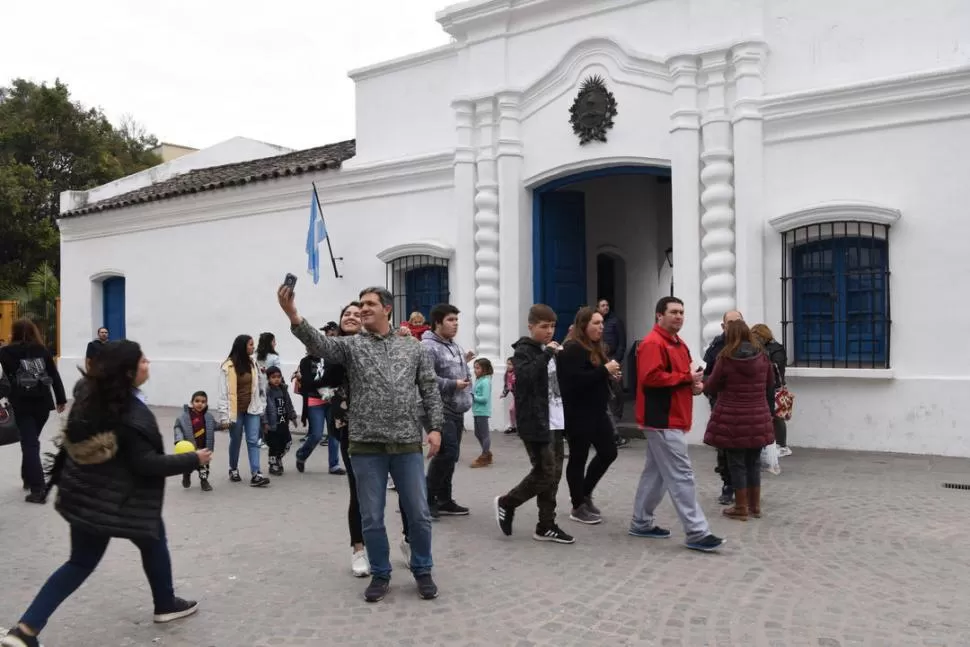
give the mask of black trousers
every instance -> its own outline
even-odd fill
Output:
[[[15,409],[15,417],[20,433],[20,443],[22,452],[21,473],[22,480],[29,488],[32,493],[43,493],[45,489],[45,476],[41,458],[40,436],[48,420],[50,414],[50,410],[31,409],[23,406],[19,409]]]
[[[617,449],[613,436],[613,427],[605,410],[602,417],[591,425],[580,428],[567,428],[565,434],[569,449],[569,456],[566,468],[566,478],[573,507],[577,507],[583,503],[586,497],[592,496],[593,491],[610,466],[617,458]],[[587,467],[587,461],[591,447],[597,453]]]
[[[456,465],[460,456],[460,449],[463,432],[463,418],[461,414],[457,415],[445,414],[443,426],[441,430],[441,444],[440,451],[430,461],[427,472],[427,490],[429,506],[433,507],[437,504],[444,504],[453,500],[453,477]]]
[[[348,451],[350,441],[345,427],[340,434],[340,451],[347,473],[347,479],[350,491],[350,498],[348,510],[348,523],[351,547],[357,544],[364,544],[360,508],[356,485],[356,479]],[[331,441],[336,439],[331,433]]]
[[[736,490],[759,487],[761,483],[761,468],[760,463],[761,447],[751,449],[729,449],[725,450],[732,483]]]
[[[717,457],[715,472],[719,474],[722,480],[723,487],[728,488],[732,488],[732,479],[727,457],[726,450],[721,449],[717,449],[716,453]]]
[[[292,442],[292,434],[291,434],[288,421],[277,424],[276,428],[271,428],[267,433],[266,438],[266,442],[270,457],[281,458],[286,454],[290,447]]]

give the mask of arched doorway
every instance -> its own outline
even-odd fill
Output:
[[[535,302],[548,304],[557,314],[556,340],[563,340],[579,306],[592,305],[600,295],[611,300],[618,315],[631,317],[626,326],[628,332],[649,326],[648,302],[657,298],[657,269],[665,248],[670,246],[671,225],[670,168],[655,166],[616,166],[581,172],[547,182],[533,190],[533,289]],[[615,249],[617,253],[599,252],[602,248]]]

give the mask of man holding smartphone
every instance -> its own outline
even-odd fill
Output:
[[[372,579],[364,594],[366,602],[382,601],[388,591],[391,572],[389,545],[384,520],[388,473],[395,483],[402,509],[408,520],[408,537],[411,550],[410,565],[421,599],[433,599],[439,594],[431,575],[431,518],[428,503],[422,449],[422,426],[418,418],[415,384],[420,395],[420,404],[428,420],[428,457],[434,457],[440,449],[443,407],[430,357],[413,337],[398,335],[390,324],[393,296],[383,287],[365,288],[359,295],[362,332],[354,336],[327,337],[299,315],[295,303],[292,281],[288,281],[278,289],[278,302],[291,323],[291,330],[311,354],[346,367],[350,390],[349,454],[356,478],[363,534],[371,565]]]

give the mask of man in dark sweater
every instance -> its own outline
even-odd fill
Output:
[[[600,298],[597,302],[597,310],[604,318],[603,342],[606,346],[607,358],[618,362],[622,367],[627,347],[625,327],[622,321],[612,309],[608,299]],[[624,447],[629,441],[618,433],[616,426],[622,419],[624,406],[624,395],[621,380],[611,381],[611,395],[609,407],[611,419],[613,423],[614,441],[618,447]]]
[[[734,492],[727,463],[727,459],[724,450],[717,450],[717,463],[714,471],[722,477],[722,491],[718,501],[722,505],[731,505],[734,500]],[[718,356],[725,346],[724,332],[714,338],[705,352],[703,359],[705,364],[704,375],[705,380],[711,375]],[[723,331],[728,323],[735,321],[743,321],[743,315],[735,309],[724,313],[721,326]],[[707,395],[712,411],[716,402],[716,396]]]
[[[87,346],[85,358],[85,372],[89,372],[91,362],[97,355],[108,341],[109,337],[109,331],[105,326],[98,329],[96,339],[92,340]]]

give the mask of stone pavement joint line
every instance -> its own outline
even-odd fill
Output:
[[[165,511],[178,594],[201,601],[201,611],[190,619],[159,626],[151,622],[152,604],[136,550],[128,541],[114,540],[97,572],[55,615],[42,637],[48,647],[142,646],[183,647],[365,645],[471,645],[492,646],[591,645],[898,646],[970,644],[968,569],[970,565],[970,495],[942,487],[943,482],[968,482],[970,461],[963,459],[802,450],[793,437],[794,455],[782,460],[783,474],[764,477],[763,518],[742,523],[723,518],[715,501],[719,488],[711,448],[691,447],[701,501],[715,532],[729,539],[721,554],[706,555],[685,550],[680,526],[668,501],[658,509],[658,522],[674,531],[671,540],[636,539],[627,535],[633,497],[643,461],[644,441],[632,440],[595,492],[605,523],[589,527],[568,520],[568,487],[560,485],[558,522],[578,540],[572,547],[532,541],[536,507],[531,502],[517,511],[513,536],[505,539],[495,525],[491,500],[526,474],[527,459],[518,439],[498,433],[493,437],[494,467],[473,470],[467,466],[478,453],[473,434],[466,434],[455,482],[457,500],[471,508],[471,516],[434,523],[435,575],[442,594],[435,602],[421,601],[399,555],[400,524],[394,492],[388,492],[388,523],[394,570],[389,596],[379,604],[366,604],[361,597],[367,581],[353,578],[346,520],[348,495],[345,477],[327,475],[325,447],[316,449],[303,475],[296,472],[290,452],[285,473],[264,490],[227,481],[228,434],[217,437],[212,473],[213,493],[182,489],[179,478],[169,479]],[[23,504],[19,480],[19,448],[0,448],[0,567],[4,583],[0,601],[0,627],[14,624],[46,577],[68,557],[68,527],[52,508]],[[158,409],[160,426],[169,442],[175,409]],[[43,437],[49,440],[57,422],[52,421]]]

